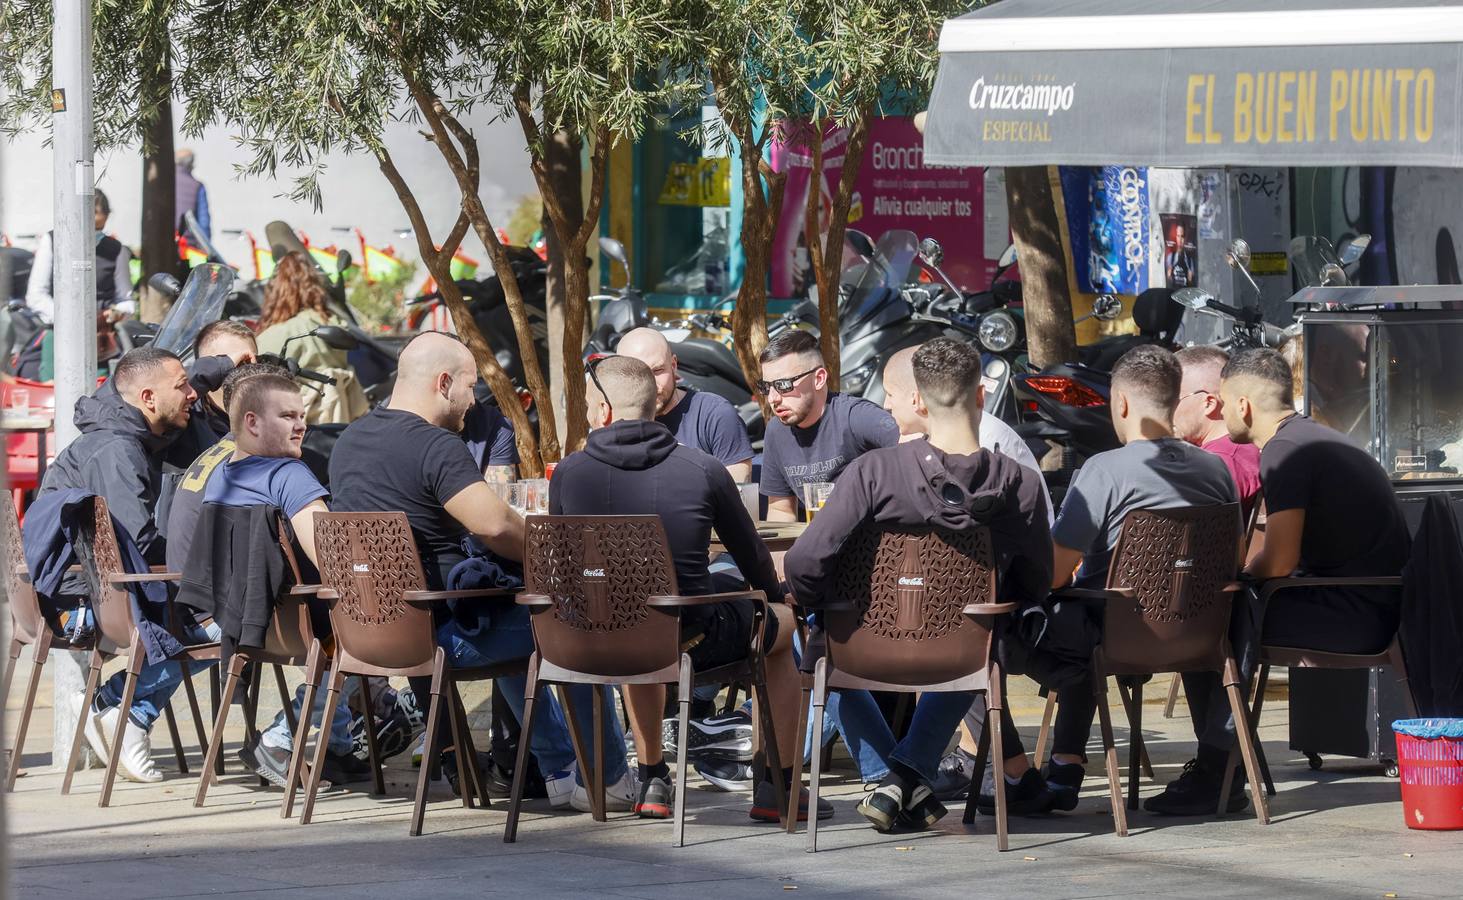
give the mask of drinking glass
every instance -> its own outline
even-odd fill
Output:
[[[737,485],[743,503],[751,519],[755,522],[760,521],[760,497],[758,483],[740,483]]]
[[[531,514],[547,515],[549,511],[549,481],[546,477],[527,481],[531,486],[528,499],[529,503],[528,507]]]
[[[28,389],[24,388],[14,388],[9,392],[8,403],[10,409],[15,410],[23,414],[29,414],[30,408],[30,394]]]
[[[834,483],[818,482],[810,482],[803,485],[804,504],[807,514],[807,521],[811,523],[816,512],[822,509],[827,502],[834,488]]]
[[[506,502],[521,516],[529,514],[531,504],[532,484],[527,481],[518,481],[507,484],[507,491]]]

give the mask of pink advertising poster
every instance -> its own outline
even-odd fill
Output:
[[[888,117],[873,121],[856,183],[848,225],[865,233],[876,243],[886,231],[903,229],[938,240],[945,250],[944,271],[965,291],[986,288],[996,265],[983,256],[984,207],[983,200],[983,168],[929,168],[923,165],[923,138],[909,117]],[[775,235],[770,294],[777,298],[805,297],[809,275],[804,230],[812,161],[808,148],[790,143],[775,143],[770,154],[774,170],[788,172],[783,210]],[[825,216],[831,208],[831,195],[840,175],[847,143],[845,130],[834,126],[824,136],[824,176],[818,187]]]

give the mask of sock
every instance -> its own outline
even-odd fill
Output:
[[[670,771],[667,763],[663,759],[661,762],[651,765],[637,764],[638,775],[641,782],[645,782],[653,778],[669,779]]]
[[[1004,778],[1006,784],[1013,786],[1019,785],[1024,776],[1014,777],[1005,773]]]
[[[916,771],[893,758],[888,760],[889,774],[884,781],[898,786],[902,799],[907,800],[914,789],[924,781]]]

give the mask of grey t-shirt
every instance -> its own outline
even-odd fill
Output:
[[[1056,544],[1085,553],[1074,584],[1079,587],[1104,587],[1106,582],[1112,551],[1118,541],[1126,514],[1134,510],[1237,503],[1236,488],[1221,458],[1173,437],[1157,440],[1140,440],[1093,457],[1076,473],[1051,533]]]
[[[685,389],[685,397],[657,420],[675,435],[678,443],[709,454],[727,466],[750,461],[754,455],[745,425],[733,405],[723,397],[709,392]]]
[[[802,484],[818,482],[834,482],[845,466],[867,451],[898,444],[900,430],[888,412],[868,400],[839,393],[829,395],[824,414],[813,426],[806,428],[788,426],[775,419],[768,423],[765,434],[760,493],[771,498],[794,496],[801,502]]]

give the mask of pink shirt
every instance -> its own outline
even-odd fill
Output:
[[[1253,444],[1238,444],[1226,436],[1211,441],[1202,445],[1202,449],[1220,457],[1228,469],[1236,485],[1243,512],[1247,516],[1253,507],[1255,499],[1261,490],[1260,467],[1260,450]]]

